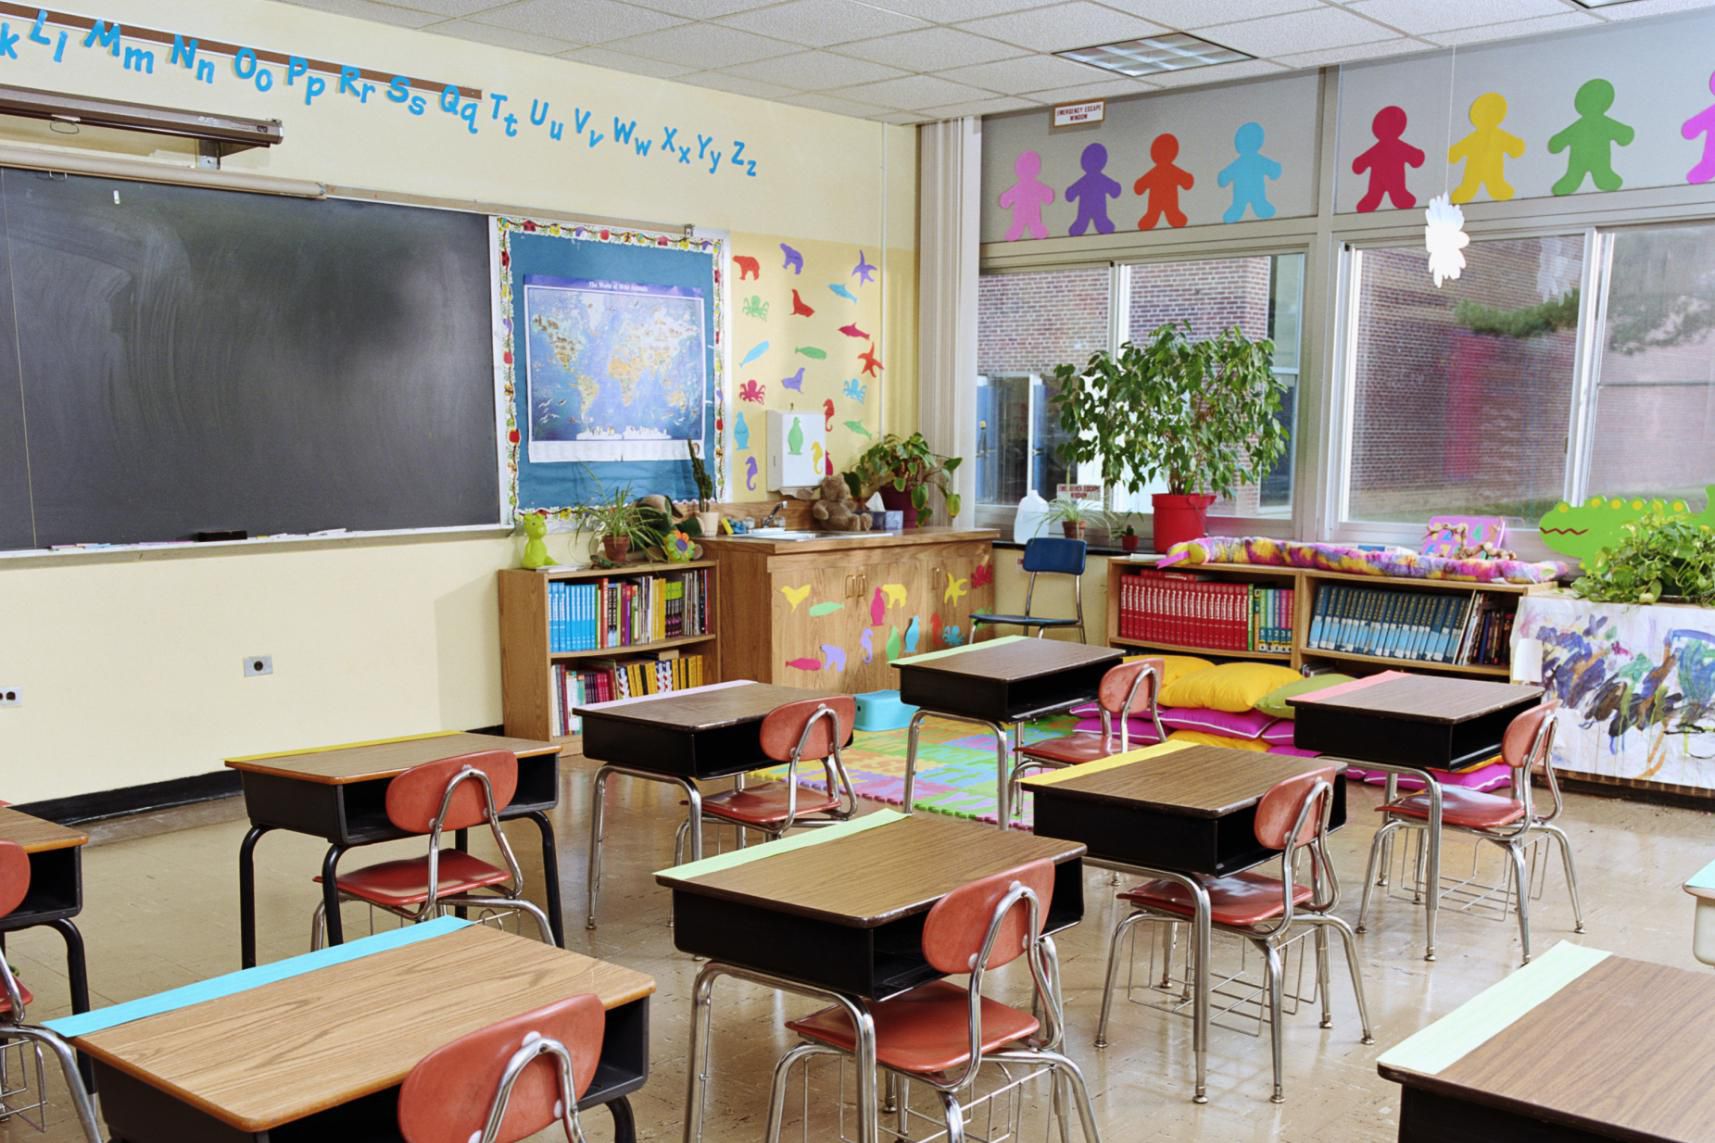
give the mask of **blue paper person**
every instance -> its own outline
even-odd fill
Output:
[[[1232,223],[1242,219],[1248,207],[1257,219],[1269,219],[1275,215],[1275,207],[1268,201],[1266,182],[1280,178],[1282,170],[1281,164],[1261,154],[1265,132],[1259,123],[1249,122],[1239,127],[1233,140],[1238,156],[1219,173],[1218,185],[1232,188],[1232,203],[1222,216],[1223,222]]]
[[[1101,143],[1090,143],[1082,152],[1081,165],[1085,173],[1065,190],[1065,201],[1077,203],[1077,215],[1067,234],[1071,236],[1083,236],[1092,224],[1098,234],[1108,234],[1114,232],[1115,226],[1108,216],[1107,200],[1119,197],[1123,191],[1121,184],[1105,174],[1105,167],[1109,153]]]

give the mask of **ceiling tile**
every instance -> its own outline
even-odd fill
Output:
[[[1025,92],[1074,85],[1084,81],[1105,82],[1112,78],[1112,74],[1053,56],[1035,55],[1021,58],[939,71],[935,73],[943,78],[1002,93],[1015,95]]]
[[[699,71],[697,67],[677,62],[655,60],[613,51],[603,48],[583,48],[561,53],[560,58],[602,68],[659,78],[675,78]]]
[[[1422,38],[1440,46],[1459,46],[1515,37],[1549,33],[1584,27],[1600,27],[1602,22],[1592,14],[1569,12],[1532,19],[1485,25],[1478,27],[1426,34]]]
[[[1176,29],[1191,29],[1215,24],[1270,16],[1320,7],[1323,0],[1106,0],[1108,5]]]
[[[504,7],[515,0],[385,0],[389,5],[425,12],[444,17],[465,17],[484,11]],[[295,3],[300,3],[304,0],[291,0]]]
[[[1274,61],[1293,68],[1311,68],[1358,62],[1409,53],[1433,50],[1432,46],[1415,39],[1402,38],[1394,40],[1279,56]]]
[[[940,23],[946,23],[1016,11],[1041,6],[1044,0],[869,0],[874,6]]]
[[[741,11],[767,6],[778,0],[634,0],[640,6],[687,18],[698,19],[709,19]]]
[[[1145,83],[1130,79],[1104,80],[1098,78],[1094,83],[1022,93],[1034,102],[1049,105],[1092,99],[1111,99],[1144,94],[1154,89]]]
[[[1430,5],[1417,0],[1353,0],[1348,6],[1353,12],[1391,26],[1411,35],[1433,32],[1456,31],[1483,25],[1529,19],[1544,16],[1568,14],[1567,6],[1559,0],[1440,0]]]
[[[474,19],[478,22],[521,31],[565,38],[571,41],[593,44],[668,28],[680,22],[678,18],[611,0],[523,0],[510,6],[482,13]]]
[[[968,21],[958,25],[963,29],[1042,52],[1051,52],[1112,42],[1153,34],[1162,30],[1161,26],[1085,0],[1073,0],[1044,8]]]
[[[682,77],[677,82],[766,99],[773,99],[796,93],[793,89],[764,81],[712,72],[704,72]]]
[[[948,27],[933,27],[925,29],[840,45],[839,53],[915,71],[928,71],[988,62],[1028,54],[1022,48]]]
[[[725,73],[785,85],[795,89],[808,91],[866,83],[903,76],[907,73],[899,69],[864,60],[853,59],[822,51],[812,51],[793,54],[722,69]]]
[[[1604,20],[1624,20],[1642,17],[1703,9],[1715,6],[1715,0],[1633,0],[1633,2],[1615,4],[1596,9]]]
[[[1256,56],[1268,56],[1316,50],[1395,38],[1395,33],[1350,12],[1331,8],[1321,9],[1199,28],[1197,35]]]
[[[873,7],[853,0],[791,0],[779,6],[722,17],[719,23],[812,46],[824,46],[923,28],[928,26],[919,19]]]
[[[897,111],[875,116],[882,122],[897,125],[916,125],[934,121],[930,117],[917,112]]]
[[[453,20],[428,28],[432,33],[522,51],[544,54],[558,54],[579,46],[575,41],[482,24],[467,20]]]
[[[875,105],[819,93],[807,93],[783,97],[782,102],[811,109],[858,118],[872,118],[888,112]]]
[[[1282,74],[1286,69],[1274,62],[1263,60],[1251,60],[1163,73],[1151,73],[1148,81],[1163,88],[1177,88],[1194,87],[1262,76]]]
[[[946,119],[997,114],[1031,108],[1039,105],[1030,100],[1008,96],[1004,96],[974,102],[924,109],[924,113],[938,119]]]
[[[417,12],[364,0],[292,0],[297,6],[404,27],[419,28],[439,21],[442,17],[429,13]]]
[[[794,53],[800,49],[795,45],[742,31],[710,24],[686,24],[658,33],[630,38],[607,45],[615,50],[671,62],[690,60],[710,69],[727,67],[771,57]]]
[[[916,75],[841,89],[833,93],[891,108],[907,110],[920,110],[927,107],[971,102],[992,98],[993,92],[925,75]]]

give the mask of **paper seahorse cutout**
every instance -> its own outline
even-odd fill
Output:
[[[794,417],[787,435],[787,442],[789,455],[796,456],[802,455],[802,447],[805,442],[800,420]]]
[[[918,617],[913,616],[908,623],[904,636],[904,647],[906,652],[912,654],[917,653],[920,637],[920,626]]]
[[[1260,153],[1264,142],[1264,131],[1259,123],[1250,122],[1240,126],[1234,135],[1234,146],[1238,156],[1219,173],[1218,185],[1232,188],[1232,202],[1221,218],[1225,224],[1241,220],[1248,208],[1257,219],[1270,219],[1277,213],[1267,197],[1267,181],[1278,179],[1282,172],[1282,164]]]
[[[843,284],[839,283],[831,283],[829,288],[835,295],[844,299],[855,303],[859,300],[855,294],[847,287]]]
[[[795,612],[797,608],[809,595],[811,591],[811,585],[806,584],[797,586],[784,585],[779,589],[790,605],[791,610]]]
[[[942,630],[942,622],[939,614],[932,614],[929,626],[929,646],[935,647],[940,645]]]
[[[819,618],[839,611],[844,609],[845,605],[844,601],[827,601],[812,605],[808,612],[810,616]]]
[[[734,439],[736,446],[739,450],[746,450],[749,446],[749,429],[743,411],[739,411],[734,427]]]
[[[885,596],[888,608],[897,605],[904,605],[907,601],[907,591],[905,585],[898,583],[887,583],[880,586]]]
[[[821,650],[824,657],[824,664],[828,669],[842,671],[846,669],[847,663],[847,653],[843,647],[827,644],[821,644]]]
[[[758,462],[754,456],[748,456],[746,460],[745,470],[746,474],[746,490],[752,492],[756,490],[755,480],[758,473]]]
[[[811,442],[811,465],[812,471],[819,470],[821,466],[823,454],[822,445],[818,442]],[[794,422],[795,426],[798,422]]]
[[[882,590],[878,587],[873,594],[870,606],[870,613],[872,624],[878,627],[884,622],[886,606]]]
[[[1612,147],[1630,145],[1636,135],[1633,128],[1606,115],[1615,98],[1613,85],[1606,79],[1596,78],[1588,81],[1579,88],[1573,100],[1579,119],[1550,138],[1547,149],[1552,153],[1568,151],[1568,167],[1566,173],[1552,185],[1552,192],[1558,196],[1577,192],[1587,176],[1598,190],[1607,191],[1619,190],[1624,182],[1612,165]]]
[[[1408,118],[1403,108],[1391,105],[1381,108],[1373,117],[1371,130],[1377,141],[1352,161],[1353,174],[1369,174],[1368,188],[1356,206],[1358,212],[1373,212],[1386,197],[1394,208],[1410,208],[1416,204],[1415,196],[1408,190],[1406,170],[1423,166],[1426,153],[1402,140]]]
[[[947,573],[947,583],[944,595],[944,602],[955,604],[968,593],[969,583],[968,579],[958,578],[949,573]]]
[[[820,671],[824,664],[819,659],[807,657],[801,657],[787,660],[785,666],[804,671]]]
[[[890,663],[901,656],[901,645],[898,627],[890,627],[889,634],[885,647],[885,653],[886,661]]]
[[[835,406],[834,402],[831,397],[824,400],[823,409],[825,421],[825,431],[831,432],[834,426]]]
[[[1524,156],[1525,144],[1521,138],[1501,129],[1499,125],[1507,114],[1508,105],[1505,97],[1494,91],[1477,96],[1467,113],[1474,130],[1449,148],[1448,163],[1464,162],[1462,181],[1450,194],[1451,203],[1460,204],[1473,200],[1479,191],[1486,187],[1490,198],[1497,201],[1510,200],[1515,190],[1503,177],[1506,157],[1518,158]]]
[[[779,243],[780,248],[784,256],[783,269],[791,269],[795,275],[801,274],[804,266],[803,255],[798,251],[786,243]]]
[[[871,628],[866,628],[861,632],[860,641],[864,664],[869,664],[873,662],[874,653],[873,632]]]

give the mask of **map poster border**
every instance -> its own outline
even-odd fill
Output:
[[[536,391],[537,370],[531,365],[533,340],[527,330],[523,339],[526,408],[532,411],[526,428],[528,460],[533,464],[641,460],[683,461],[688,441],[701,453],[709,396],[704,291],[691,287],[533,274],[525,274],[522,283],[526,321],[530,321],[532,292],[539,290],[568,291],[577,294],[597,294],[692,301],[695,316],[697,389],[696,413],[697,433],[694,437],[640,436],[611,432],[566,439],[546,439],[538,436],[539,429]]]
[[[591,245],[596,250],[627,249],[644,258],[653,250],[685,252],[708,258],[708,272],[706,297],[712,316],[705,329],[711,365],[705,400],[712,403],[713,418],[704,418],[709,431],[700,451],[705,458],[714,456],[709,471],[715,482],[716,500],[725,499],[731,487],[724,428],[727,416],[727,380],[730,370],[725,333],[727,236],[721,231],[643,229],[505,215],[491,215],[491,268],[496,417],[503,524],[513,525],[519,512],[541,512],[554,521],[569,523],[577,506],[605,498],[626,487],[636,495],[667,490],[636,477],[640,471],[666,468],[667,462],[597,462],[586,465],[550,465],[546,469],[592,475],[560,503],[520,497],[520,471],[531,467],[517,410],[518,360],[514,322],[516,291],[521,285],[513,261],[515,239],[541,237]],[[674,462],[685,483],[689,486],[689,463]]]

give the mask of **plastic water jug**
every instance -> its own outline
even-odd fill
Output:
[[[1018,505],[1014,523],[1013,538],[1015,542],[1022,543],[1043,533],[1047,521],[1049,508],[1048,503],[1032,488]]]

